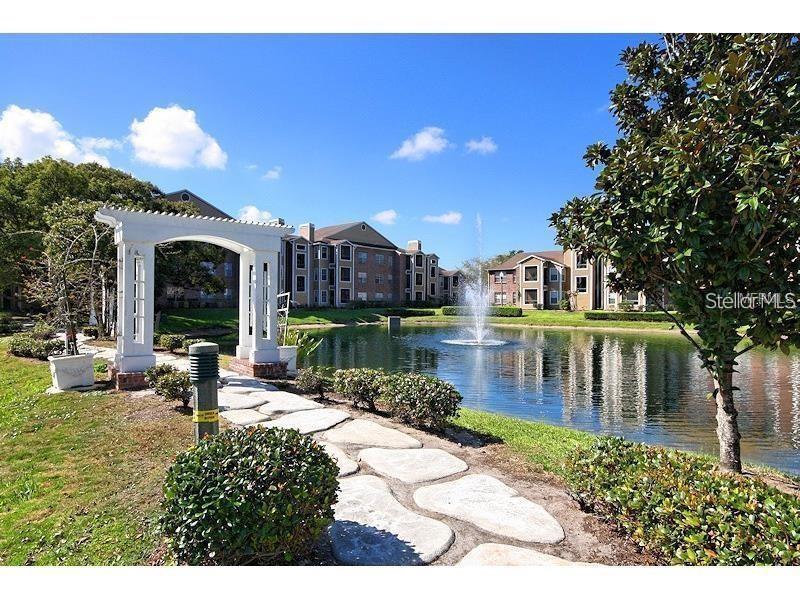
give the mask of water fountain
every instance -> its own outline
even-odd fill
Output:
[[[466,284],[465,293],[466,315],[472,320],[467,329],[471,337],[460,339],[443,340],[443,343],[455,345],[487,347],[506,345],[507,341],[488,338],[489,329],[487,323],[487,318],[490,306],[488,290],[484,284],[482,274],[480,274],[477,281],[471,281]],[[481,256],[482,236],[482,220],[479,213],[476,219],[476,226],[479,254]]]

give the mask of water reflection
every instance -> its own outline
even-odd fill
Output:
[[[321,331],[324,340],[312,359],[314,363],[339,367],[363,366],[430,373],[454,383],[463,394],[465,406],[597,432],[623,435],[630,439],[716,453],[715,407],[707,395],[711,388],[707,375],[702,371],[690,345],[678,336],[668,334],[600,333],[538,329],[496,329],[493,335],[510,343],[496,348],[459,347],[442,343],[454,333],[449,327],[403,327],[399,333],[390,336],[383,327],[366,326]],[[778,353],[755,351],[742,356],[737,379],[743,453],[746,460],[765,463],[800,474],[800,355],[784,356]]]

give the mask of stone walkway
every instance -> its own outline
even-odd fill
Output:
[[[253,426],[295,428],[316,438],[340,468],[340,488],[334,521],[328,532],[330,551],[338,563],[349,565],[418,565],[432,563],[474,565],[556,565],[587,564],[563,556],[575,557],[575,549],[565,548],[565,532],[558,520],[543,506],[492,475],[470,466],[469,461],[444,449],[429,446],[444,443],[433,436],[410,429],[380,417],[357,412],[342,404],[332,407],[297,394],[281,391],[266,382],[221,370],[219,394],[220,417],[233,427]],[[180,369],[188,369],[188,360],[160,353],[157,362],[168,362]]]

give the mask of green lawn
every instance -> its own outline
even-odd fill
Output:
[[[511,325],[641,329],[668,330],[672,327],[670,323],[604,320],[586,320],[584,312],[574,312],[551,310],[525,311],[522,317],[493,317],[489,319],[490,323]],[[188,331],[212,328],[223,328],[236,329],[238,321],[238,312],[236,308],[174,309],[163,312],[158,330],[162,333],[182,333]],[[290,325],[323,325],[366,323],[375,323],[385,320],[384,309],[366,308],[364,309],[298,309],[290,310]],[[441,315],[441,309],[435,309],[435,316],[416,316],[403,318],[406,323],[459,323],[464,317]]]
[[[42,393],[51,384],[47,363],[7,356],[7,338],[0,338],[0,533],[0,565],[43,564],[143,564],[159,543],[154,527],[165,469],[176,453],[192,442],[191,417],[177,412],[157,398],[133,399],[119,394],[102,392],[49,395]]]

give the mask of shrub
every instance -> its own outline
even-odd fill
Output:
[[[573,308],[571,302],[569,298],[563,298],[559,300],[558,305],[561,310],[569,311]]]
[[[177,372],[177,369],[173,366],[165,363],[161,363],[149,368],[144,371],[144,376],[149,386],[154,388],[157,381],[162,375],[164,375]]]
[[[158,376],[153,386],[157,394],[161,396],[167,401],[179,401],[187,408],[192,397],[193,391],[188,372],[182,371],[173,371],[175,372],[164,373]]]
[[[38,340],[48,340],[54,338],[56,333],[55,327],[48,324],[42,320],[37,320],[32,328],[27,332],[31,337]]]
[[[43,360],[47,360],[48,356],[59,355],[63,353],[65,349],[65,345],[63,341],[59,339],[40,339],[35,337],[29,333],[15,333],[11,338],[9,345],[9,350],[13,355]]]
[[[82,331],[83,335],[89,338],[96,339],[99,337],[99,331],[97,327],[93,326],[86,326],[88,327],[83,327]]]
[[[382,311],[382,314],[386,316],[397,316],[403,318],[410,317],[431,316],[435,316],[436,312],[434,309],[418,308],[392,307]]]
[[[190,346],[197,343],[201,343],[207,340],[200,338],[187,338],[182,341],[181,346],[184,351],[188,352]]]
[[[375,402],[379,397],[383,380],[385,375],[382,371],[363,368],[336,370],[333,376],[333,384],[334,390],[352,402],[354,406],[361,407],[371,410],[375,410]]]
[[[312,366],[299,371],[294,384],[301,390],[308,393],[316,393],[323,400],[325,396],[325,392],[330,388],[330,380],[329,369],[324,367]]]
[[[634,307],[634,303],[630,301],[624,300],[623,300],[618,303],[618,309],[621,311],[625,312],[629,312],[633,311]]]
[[[0,313],[0,335],[4,335],[14,333],[20,331],[21,327],[19,323],[15,321],[9,313]]]
[[[452,384],[431,376],[414,373],[398,373],[384,377],[381,392],[381,399],[393,414],[408,422],[421,426],[436,429],[442,429],[450,419],[457,415],[462,396]]]
[[[204,440],[180,455],[167,471],[160,524],[178,561],[191,564],[240,564],[288,562],[305,553],[333,519],[333,505],[336,501],[338,466],[314,440],[292,429],[258,428],[229,430]]]
[[[667,322],[673,321],[668,315],[662,312],[636,312],[614,311],[586,311],[585,318],[589,320],[605,320],[628,321]]]
[[[159,345],[166,350],[170,352],[182,347],[182,345],[186,339],[186,336],[181,334],[163,334],[159,336]]]
[[[717,473],[710,459],[673,450],[651,447],[614,438],[599,438],[591,447],[577,451],[568,478],[571,487],[582,504],[614,523],[640,545],[657,553],[674,564],[734,565],[770,564],[800,565],[800,499],[777,490],[754,478]]]
[[[523,313],[521,307],[509,306],[492,306],[487,309],[488,316],[505,317],[521,317]],[[471,307],[461,306],[444,306],[442,309],[442,314],[448,316],[469,315],[473,313]]]

